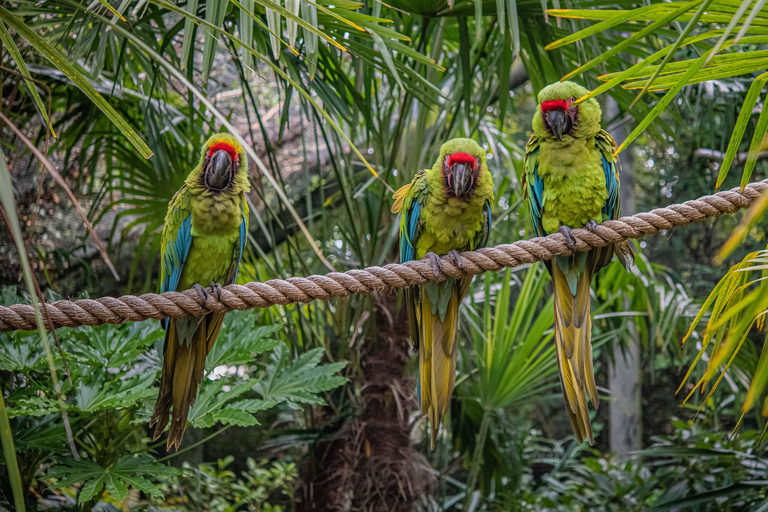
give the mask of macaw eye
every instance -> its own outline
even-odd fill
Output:
[[[444,159],[444,166],[447,167],[449,166],[450,155],[446,155]]]

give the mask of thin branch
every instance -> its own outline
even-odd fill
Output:
[[[703,148],[700,148],[694,151],[694,156],[699,157],[722,161],[725,157],[725,153],[715,150]],[[743,164],[749,156],[749,152],[742,152],[737,154],[735,161],[739,164]],[[764,151],[757,154],[757,160],[768,159],[768,151]]]

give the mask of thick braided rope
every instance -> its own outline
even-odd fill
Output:
[[[61,300],[45,306],[54,328],[111,323],[203,315],[211,311],[224,312],[331,299],[356,294],[397,289],[451,277],[463,277],[553,258],[571,253],[562,234],[557,234],[461,253],[462,269],[455,266],[450,258],[443,256],[440,275],[436,276],[429,259],[329,274],[227,286],[223,288],[220,300],[210,292],[204,304],[195,290],[136,296],[106,297],[97,299]],[[768,187],[768,180],[747,185],[743,191],[737,188],[617,220],[606,221],[599,225],[596,234],[584,229],[574,229],[575,251],[583,251],[697,222],[749,207]],[[0,331],[29,330],[36,328],[33,306],[29,305],[13,305],[9,307],[0,306]]]

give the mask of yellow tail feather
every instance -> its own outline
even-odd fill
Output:
[[[185,431],[190,407],[194,404],[198,387],[202,381],[206,356],[214,342],[221,324],[221,314],[212,314],[200,318],[190,342],[179,341],[177,322],[186,322],[199,320],[170,319],[164,342],[163,367],[158,397],[149,426],[155,425],[153,440],[158,440],[170,419],[171,423],[167,441],[167,449],[174,447],[179,448]],[[173,414],[169,413],[173,406]]]
[[[438,434],[441,421],[447,411],[455,384],[455,373],[457,353],[456,346],[456,339],[458,319],[459,289],[454,289],[448,303],[444,320],[440,320],[439,316],[432,314],[428,293],[421,293],[421,322],[419,328],[420,348],[421,413],[428,416],[432,427],[431,445],[433,449]]]
[[[551,266],[555,293],[555,342],[563,393],[574,432],[581,443],[586,437],[591,444],[595,444],[586,399],[588,393],[594,406],[598,407],[599,399],[596,387],[592,362],[590,300],[590,284],[593,271],[593,265],[588,257],[586,267],[576,283],[576,296],[572,294],[565,275],[556,262]]]

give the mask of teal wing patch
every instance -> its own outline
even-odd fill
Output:
[[[538,236],[545,236],[548,234],[543,230],[542,218],[542,214],[544,206],[543,185],[543,180],[539,177],[538,170],[539,142],[538,138],[533,134],[526,146],[526,152],[524,162],[523,187],[524,192],[529,204],[529,211],[531,216],[534,232]]]
[[[192,238],[191,231],[191,214],[186,217],[176,232],[175,239],[168,239],[164,253],[163,262],[165,278],[161,284],[161,293],[168,291],[176,291],[191,245]]]
[[[248,233],[248,207],[244,194],[241,200],[241,217],[240,236],[237,244],[235,258],[233,258],[234,270],[234,274],[231,280],[231,283],[235,283],[236,281],[240,263],[243,255]]]
[[[428,189],[426,175],[426,171],[421,171],[414,177],[404,203],[400,229],[400,263],[412,260],[416,258],[416,246],[421,229],[420,214],[428,193]]]
[[[621,217],[621,208],[619,188],[619,173],[618,162],[613,156],[613,151],[616,146],[612,137],[602,129],[596,137],[596,146],[601,151],[602,162],[608,194],[608,197],[603,207],[602,212],[605,219],[617,219]]]
[[[192,244],[192,236],[191,231],[192,225],[191,212],[185,206],[185,186],[173,198],[166,217],[161,242],[161,293],[169,291],[176,291],[188,255]],[[167,318],[160,322],[164,330],[167,326]]]

